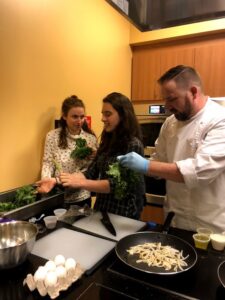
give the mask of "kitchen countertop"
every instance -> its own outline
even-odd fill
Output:
[[[89,276],[85,274],[66,291],[61,293],[57,299],[73,300],[78,299],[84,300],[89,299],[118,299],[175,299],[192,299],[215,300],[225,299],[225,290],[220,283],[217,274],[217,267],[225,258],[225,251],[221,252],[213,250],[210,245],[207,251],[197,250],[198,260],[195,266],[191,269],[185,272],[179,274],[166,276],[149,274],[131,268],[122,263],[117,257],[114,250],[107,256],[101,264],[97,266]],[[23,287],[23,281],[28,273],[34,273],[39,266],[45,264],[46,260],[31,253],[22,265],[10,270],[1,270],[0,273],[1,278],[0,283],[0,300],[34,300],[41,299],[46,300],[50,297],[41,297],[37,291],[30,292],[27,287]],[[181,238],[193,245],[192,232],[171,228],[169,233]],[[58,221],[57,228],[66,227],[75,230],[72,226]],[[39,238],[46,235],[52,230],[48,230],[37,237]],[[157,225],[156,232],[161,228]]]

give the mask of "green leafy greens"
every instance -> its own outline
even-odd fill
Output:
[[[122,166],[118,163],[120,162],[116,162],[110,165],[109,164],[109,169],[106,173],[111,177],[114,179],[115,185],[115,192],[114,190],[115,199],[119,200],[126,197],[129,193],[130,187],[136,183],[136,182],[140,180],[140,175],[134,171]]]
[[[92,154],[92,147],[91,149],[88,145],[87,147],[87,141],[85,139],[81,138],[77,138],[76,140],[75,138],[76,148],[70,153],[71,158],[76,159],[84,159],[88,156]]]
[[[14,200],[6,202],[0,202],[0,212],[4,212],[12,210],[35,202],[36,198],[36,191],[34,187],[30,185],[27,185],[16,190],[15,196]]]
[[[54,159],[52,161],[54,164],[57,172],[58,170],[59,174],[62,170],[62,168],[60,164]]]

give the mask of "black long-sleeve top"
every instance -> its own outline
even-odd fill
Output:
[[[145,189],[144,176],[140,175],[136,183],[129,186],[127,194],[125,198],[121,199],[116,199],[114,194],[115,188],[115,180],[106,173],[109,169],[109,165],[117,161],[117,156],[125,153],[116,153],[112,156],[111,157],[104,153],[96,156],[92,163],[89,167],[87,171],[84,173],[87,179],[108,179],[110,186],[110,194],[100,193],[96,193],[96,200],[95,204],[94,209],[101,211],[105,211],[131,218],[139,219],[144,204],[145,194]],[[144,152],[143,145],[139,139],[134,138],[129,142],[127,153],[133,151],[143,156]]]

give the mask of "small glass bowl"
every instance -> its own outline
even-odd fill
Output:
[[[58,219],[67,212],[67,210],[63,208],[57,208],[59,209],[55,209],[54,212],[55,215]]]
[[[199,227],[201,228],[197,228],[197,233],[200,234],[204,234],[208,236],[209,237],[211,236],[209,235],[213,234],[213,231],[211,229],[203,227]]]
[[[56,227],[57,219],[57,217],[55,216],[46,216],[44,219],[45,226],[49,229],[52,229]]]
[[[210,237],[208,235],[200,233],[197,233],[193,235],[194,243],[195,243],[195,247],[201,249],[206,250],[208,246],[210,239]]]

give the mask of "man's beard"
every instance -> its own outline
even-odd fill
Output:
[[[185,121],[189,120],[192,116],[191,111],[192,113],[192,109],[191,106],[189,102],[186,102],[185,108],[183,112],[179,112],[176,110],[171,110],[171,111],[174,115],[177,120],[181,121]]]
[[[180,121],[185,121],[190,119],[190,116],[188,115],[184,112],[176,112],[178,113],[174,113],[175,118]]]

